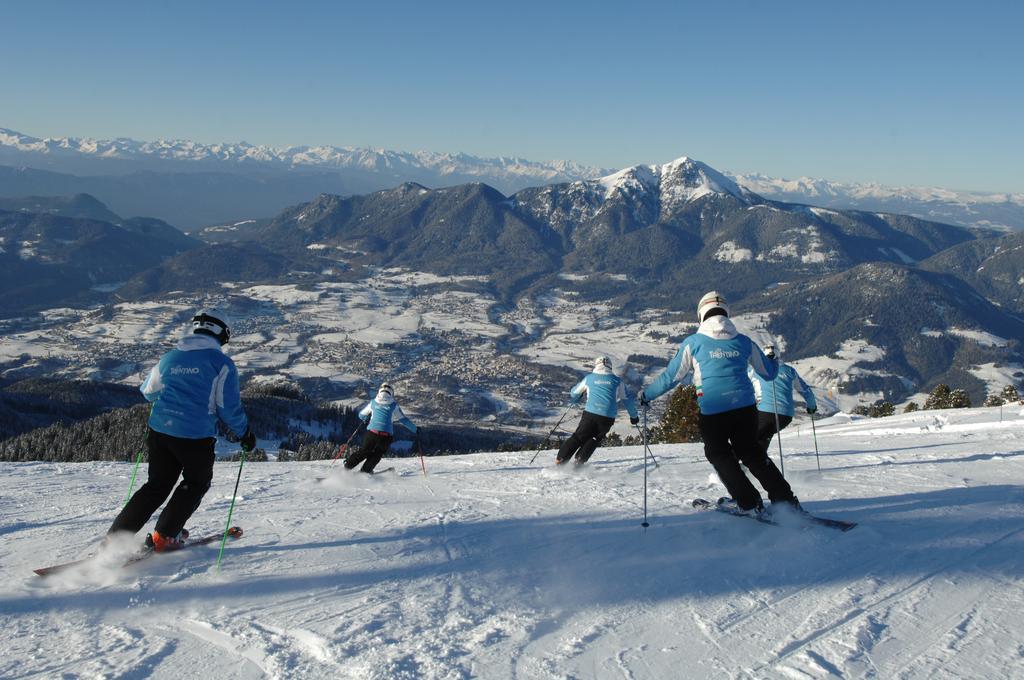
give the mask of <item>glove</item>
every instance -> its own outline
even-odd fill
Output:
[[[641,392],[639,402],[641,407],[645,408],[649,406],[651,402],[647,398],[644,392]]]
[[[639,423],[639,417],[630,417],[630,424],[633,425],[638,425]]]
[[[776,357],[776,351],[774,345],[769,345],[765,347],[764,352],[766,358],[774,360]]]
[[[806,411],[808,414],[812,414],[816,413],[817,409],[815,408],[808,407],[806,410]]]
[[[239,440],[242,450],[248,453],[254,449],[256,444],[256,437],[251,429],[247,429],[244,435]]]

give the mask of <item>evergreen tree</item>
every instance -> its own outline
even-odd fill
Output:
[[[1021,397],[1017,389],[1014,385],[1006,385],[1003,389],[999,396],[1007,403],[1012,403],[1021,401]]]
[[[911,402],[904,408],[903,413],[910,413],[919,411],[920,409],[916,402]]]
[[[983,404],[983,406],[988,407],[992,407],[1001,406],[1005,403],[1001,396],[994,394],[989,394]]]
[[[965,390],[959,388],[951,391],[949,407],[952,408],[969,408],[972,406],[970,398],[968,394]]]
[[[688,443],[701,441],[698,423],[699,409],[696,396],[696,388],[690,385],[677,387],[670,397],[667,408],[659,423],[659,435],[657,441],[668,443]],[[654,439],[652,430],[652,441]]]
[[[868,413],[869,416],[874,418],[892,416],[895,412],[895,407],[890,401],[881,401],[871,406]]]
[[[925,402],[923,408],[925,410],[929,410],[950,408],[951,394],[950,388],[945,384],[939,384],[933,390]]]

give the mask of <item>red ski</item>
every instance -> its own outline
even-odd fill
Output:
[[[94,554],[88,557],[57,565],[39,568],[33,570],[38,576],[47,576],[59,573],[94,560],[98,556]],[[182,547],[170,553],[197,546],[204,545],[221,540],[224,535],[222,531],[200,537],[187,539]],[[129,566],[147,558],[156,552],[150,547],[145,547],[127,557],[121,566],[123,568]],[[235,526],[228,529],[228,538],[237,539],[242,536],[243,530],[239,527]]]

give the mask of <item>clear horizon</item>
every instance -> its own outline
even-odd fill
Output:
[[[796,1],[781,7],[755,0],[730,8],[687,3],[652,3],[629,13],[575,2],[492,7],[455,1],[437,7],[401,2],[378,3],[372,7],[314,3],[299,7],[231,2],[208,5],[146,6],[118,2],[95,6],[64,2],[41,5],[17,0],[5,6],[10,31],[0,46],[0,59],[14,66],[0,73],[5,100],[0,125],[36,137],[184,139],[205,143],[244,142],[268,146],[327,145],[570,161],[613,169],[689,156],[729,172],[990,192],[1023,193],[1021,114],[1024,109],[1024,43],[1017,35],[1024,11],[1016,2],[861,4],[851,8]]]

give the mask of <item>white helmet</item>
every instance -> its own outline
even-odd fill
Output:
[[[714,309],[719,309],[723,311],[725,316],[729,317],[729,311],[725,297],[720,294],[716,291],[712,291],[705,294],[700,300],[697,307],[698,317],[698,322],[703,323],[707,314]]]
[[[613,371],[613,365],[611,359],[607,356],[603,355],[596,358],[594,362],[594,371],[604,371],[602,370]]]
[[[204,309],[196,313],[192,320],[192,329],[194,334],[203,334],[217,338],[221,345],[226,344],[230,338],[230,320],[228,316],[220,310],[216,309]]]

